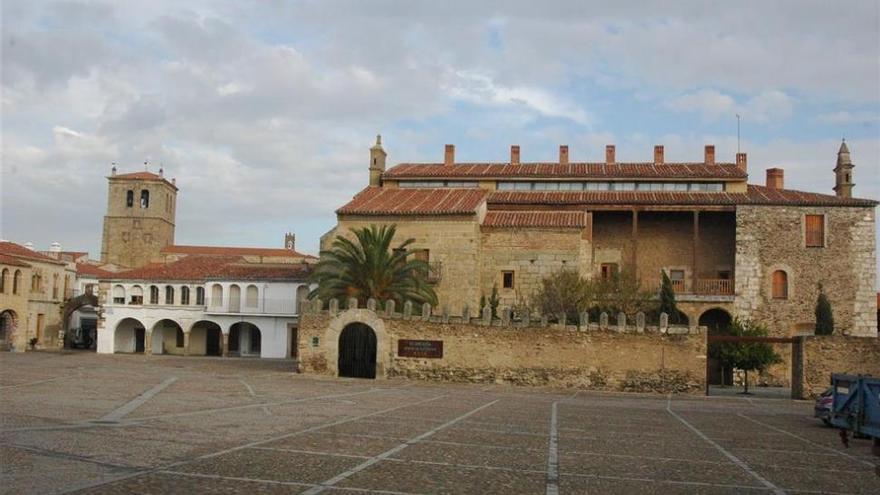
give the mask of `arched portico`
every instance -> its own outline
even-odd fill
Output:
[[[0,311],[0,349],[4,350],[8,350],[14,341],[18,322],[18,316],[12,309]]]
[[[241,356],[251,356],[260,357],[262,354],[262,335],[260,329],[255,324],[248,322],[237,322],[230,327],[229,336],[229,352]]]
[[[220,325],[215,322],[207,320],[201,320],[192,325],[189,332],[190,355],[220,356],[224,354],[223,350],[225,337],[222,332]]]
[[[152,329],[151,350],[153,354],[168,354],[187,355],[188,334],[185,334],[180,324],[173,320],[169,319],[163,319],[156,322]]]
[[[339,314],[330,322],[324,336],[324,340],[326,347],[328,364],[335,374],[339,374],[339,350],[340,338],[345,328],[354,323],[367,326],[374,332],[376,344],[376,362],[375,377],[385,378],[386,372],[390,364],[391,357],[390,353],[392,347],[384,323],[373,311],[366,309],[350,309]]]
[[[121,320],[116,326],[114,330],[114,342],[113,353],[143,353],[145,349],[145,342],[146,338],[145,327],[138,319],[128,317]]]

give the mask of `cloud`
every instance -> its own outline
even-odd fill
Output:
[[[842,110],[833,112],[821,114],[814,119],[817,122],[827,124],[853,124],[868,125],[880,122],[880,111],[853,111]]]
[[[753,121],[763,123],[788,119],[792,115],[795,101],[784,92],[776,90],[764,91],[739,104],[731,95],[710,89],[706,89],[681,95],[666,102],[665,106],[673,111],[699,113],[704,120],[713,121],[724,118],[730,118],[738,114],[744,118]]]

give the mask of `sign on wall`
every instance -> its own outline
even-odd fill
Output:
[[[443,358],[443,341],[429,340],[414,340],[398,339],[398,357],[421,358]]]

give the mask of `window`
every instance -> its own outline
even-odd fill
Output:
[[[204,305],[205,303],[205,291],[203,287],[197,287],[196,290],[196,305]]]
[[[182,329],[178,328],[176,334],[176,347],[180,348],[184,347],[185,343],[184,333]]]
[[[219,284],[214,284],[212,287],[211,304],[209,304],[213,307],[221,307],[223,303],[223,287]]]
[[[788,288],[787,273],[781,270],[773,271],[772,278],[772,295],[773,299],[788,299]]]
[[[685,278],[685,271],[683,270],[670,270],[670,279],[674,281],[683,281]]]
[[[126,194],[126,206],[130,208],[131,207],[133,207],[134,195],[134,194],[133,190],[128,190]]]
[[[116,285],[113,289],[113,304],[125,304],[125,289],[120,285]]]
[[[6,291],[6,287],[9,270],[7,269],[3,269],[1,274],[0,275],[0,293],[5,293]]]
[[[159,288],[156,286],[150,286],[150,304],[159,304]]]
[[[145,209],[149,207],[149,202],[150,198],[149,191],[147,190],[143,190],[141,191],[140,200],[140,207]]]
[[[58,297],[58,288],[59,290],[58,283],[58,274],[53,274],[52,299],[57,299]]]
[[[36,327],[35,331],[38,341],[42,340],[42,335],[44,326],[45,314],[37,314]]]
[[[413,251],[413,256],[415,260],[422,261],[428,263],[430,256],[430,251],[427,249],[418,249]]]
[[[12,293],[14,294],[18,294],[21,282],[21,277],[22,275],[20,270],[16,270],[13,279],[13,286]]]
[[[180,304],[183,305],[189,305],[190,303],[190,291],[189,287],[185,286],[183,286],[182,288],[181,286],[180,297],[181,297]]]
[[[730,280],[731,278],[731,271],[729,270],[719,270],[717,273],[718,278],[724,280]]]
[[[258,307],[258,288],[254,285],[249,285],[246,289],[245,305],[250,308],[254,308]]]
[[[615,263],[602,263],[600,270],[601,280],[612,280],[617,276],[618,272],[618,265]]]
[[[824,220],[824,215],[805,215],[805,243],[806,247],[824,247],[825,243]]]
[[[141,287],[136,285],[131,288],[130,299],[129,304],[134,305],[143,305],[143,291]]]
[[[94,294],[94,285],[96,284],[86,284],[84,289],[86,294],[90,295]]]
[[[514,289],[514,271],[502,271],[502,287],[506,289]]]
[[[165,287],[165,304],[169,305],[173,305],[174,303],[174,288],[169,285]]]

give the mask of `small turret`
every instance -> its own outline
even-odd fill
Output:
[[[854,186],[852,174],[854,166],[851,160],[848,147],[844,138],[839,149],[836,166],[834,169],[836,180],[834,191],[838,197],[848,198],[852,198],[852,189]]]
[[[293,251],[295,250],[295,234],[291,232],[287,232],[285,235],[284,245],[285,249],[287,249]]]
[[[377,135],[375,144],[370,149],[370,164],[369,168],[370,174],[370,186],[381,186],[381,179],[386,167],[386,158],[387,154],[383,148],[381,142],[381,135]]]

